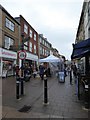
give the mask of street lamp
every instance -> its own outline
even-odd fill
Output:
[[[23,67],[24,63],[25,56],[23,60],[22,58],[21,65],[21,95],[25,94],[24,93],[24,86],[23,82],[24,78],[24,65]],[[21,50],[24,54],[25,51],[24,50],[24,43],[28,41],[30,38],[31,37],[24,38],[24,33],[21,34],[22,39],[21,46]]]

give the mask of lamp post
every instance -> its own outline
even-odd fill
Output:
[[[24,63],[24,59],[26,58],[26,52],[24,50],[24,43],[28,41],[30,38],[31,37],[25,38],[24,37],[24,33],[22,33],[21,36],[22,37],[21,50],[23,53],[23,58],[21,62],[21,95],[25,94],[24,93],[24,82],[23,84],[24,76],[24,65],[23,67]]]
[[[24,60],[22,58],[21,65],[21,95],[25,94],[24,93],[24,85],[23,81],[24,77],[24,68],[23,63],[24,65]],[[23,52],[24,48],[24,34],[21,35],[22,37],[21,49]]]

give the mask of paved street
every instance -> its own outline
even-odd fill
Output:
[[[56,76],[52,76],[54,77],[48,78],[48,100],[49,104],[47,106],[43,105],[43,100],[44,100],[43,96],[44,92],[44,85],[43,81],[40,80],[40,78],[31,78],[31,81],[27,82],[24,83],[25,93],[25,95],[20,98],[22,99],[18,100],[16,98],[16,92],[15,94],[16,88],[16,82],[15,77],[10,77],[2,79],[2,91],[3,97],[2,101],[3,107],[2,112],[3,118],[63,118],[61,119],[70,118],[88,118],[88,110],[84,109],[84,105],[83,102],[79,101],[77,98],[76,94],[76,90],[74,82],[73,81],[73,85],[70,85],[69,82],[69,76],[66,77],[65,82],[66,83],[58,83]],[[27,112],[19,112],[18,110],[22,108],[24,105],[31,106],[31,109]]]

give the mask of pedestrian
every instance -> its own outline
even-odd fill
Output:
[[[19,76],[19,65],[16,65],[15,70],[16,74],[16,78],[20,77]]]
[[[24,75],[25,81],[29,81],[31,77],[31,69],[28,63],[27,62],[24,68]]]
[[[70,85],[72,85],[72,69],[70,67],[70,74],[69,72],[70,76]]]
[[[71,68],[73,72],[74,80],[76,84],[77,74],[77,68],[75,64],[75,61],[74,63],[71,67]]]

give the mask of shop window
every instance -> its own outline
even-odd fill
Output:
[[[4,76],[4,77],[13,75],[13,61],[9,61],[5,60],[3,62],[2,72],[2,76]]]

